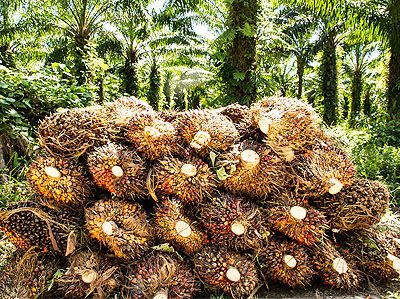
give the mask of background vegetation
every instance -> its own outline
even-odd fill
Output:
[[[83,106],[112,100],[125,94],[145,99],[156,109],[182,109],[225,105],[234,102],[249,104],[264,96],[279,95],[301,98],[313,105],[320,114],[327,128],[342,140],[352,154],[360,173],[368,178],[381,180],[390,185],[395,201],[400,202],[400,0],[300,0],[206,0],[167,0],[145,1],[121,0],[0,0],[0,181],[0,201],[23,198],[23,172],[35,148],[35,129],[40,119],[59,108]]]

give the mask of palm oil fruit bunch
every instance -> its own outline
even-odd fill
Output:
[[[204,198],[211,196],[211,195],[216,187],[216,176],[207,164],[200,159],[195,157],[193,157],[186,159],[180,159],[172,157],[166,157],[158,162],[153,168],[154,178],[154,188],[156,192],[162,195],[172,195],[177,197],[183,204],[198,203],[202,202]]]
[[[156,160],[165,156],[174,154],[178,152],[180,147],[178,133],[174,126],[169,122],[164,121],[153,112],[145,111],[134,115],[129,122],[127,129],[127,137],[128,139],[142,156],[150,160]]]
[[[313,203],[317,206],[319,210],[323,211],[329,220],[330,228],[345,231],[360,229],[366,229],[379,222],[389,208],[390,194],[388,188],[379,182],[356,178],[352,184],[337,194],[327,194],[314,200]]]
[[[245,298],[251,295],[257,287],[261,285],[260,277],[255,263],[250,259],[244,255],[223,248],[213,247],[204,247],[200,252],[195,255],[193,259],[195,270],[200,279],[212,289],[218,290],[222,290],[234,298]]]
[[[9,241],[14,244],[17,248],[27,250],[32,247],[36,247],[39,252],[50,253],[67,254],[68,243],[70,240],[69,236],[75,232],[79,226],[79,215],[73,215],[65,210],[54,210],[47,207],[36,202],[19,202],[7,210],[0,212],[0,230],[4,231]]]
[[[217,112],[226,117],[233,123],[237,130],[240,136],[240,139],[243,140],[250,137],[255,134],[256,127],[253,124],[253,120],[250,111],[249,107],[236,103],[217,109]]]
[[[322,239],[328,226],[326,218],[324,214],[309,205],[307,200],[302,197],[289,192],[281,194],[270,202],[265,210],[266,219],[272,229],[285,235],[303,244],[310,246]]]
[[[34,248],[33,248],[25,252],[17,251],[0,272],[0,299],[31,298],[37,298],[48,289],[48,282],[57,270],[57,264],[55,261],[54,257],[41,255],[34,251]]]
[[[232,147],[229,151],[218,156],[216,164],[218,178],[221,182],[223,187],[232,194],[245,196],[253,198],[263,199],[269,195],[281,192],[289,183],[291,178],[284,161],[269,147],[264,144],[258,143],[254,141],[246,141]]]
[[[349,186],[353,183],[355,174],[355,168],[349,157],[345,151],[335,145],[322,142],[318,142],[313,148],[312,150],[308,150],[296,157],[291,164],[295,187],[297,192],[312,197],[318,197],[327,193],[332,194],[337,194],[344,188]]]
[[[262,270],[267,278],[274,282],[280,283],[291,287],[293,288],[309,286],[315,274],[312,261],[304,247],[293,240],[287,240],[281,237],[277,237],[270,240],[265,248],[259,252],[258,259]]]
[[[200,216],[202,224],[207,230],[210,236],[211,243],[218,245],[226,246],[230,248],[241,250],[246,249],[252,249],[256,250],[260,249],[267,240],[270,234],[267,228],[263,217],[257,206],[253,203],[244,199],[225,193],[214,197],[204,203],[200,208]]]
[[[55,281],[59,291],[63,294],[65,298],[86,298],[91,295],[95,298],[107,298],[118,289],[122,279],[120,270],[118,264],[114,261],[102,254],[85,249],[77,252],[69,257],[68,266],[65,273]]]
[[[155,213],[155,230],[161,240],[169,242],[174,247],[179,250],[182,250],[185,254],[191,255],[199,251],[207,240],[205,234],[201,231],[198,228],[193,221],[186,216],[182,204],[174,198],[164,198],[159,204]]]
[[[337,249],[335,245],[332,241],[325,239],[320,243],[312,247],[312,258],[315,269],[324,284],[328,286],[349,291],[355,290],[359,288],[361,280],[361,272],[356,268],[355,261],[347,255],[342,255]]]
[[[147,174],[145,164],[135,150],[119,144],[113,143],[108,143],[108,144],[94,149],[88,156],[87,162],[89,170],[92,174],[93,180],[99,187],[105,189],[119,197],[136,198],[144,194],[146,189],[145,185]]]
[[[84,204],[92,198],[92,184],[86,171],[83,166],[79,164],[76,160],[63,158],[39,156],[32,162],[26,175],[28,182],[33,189],[46,200],[55,205],[71,206],[75,206],[79,204]]]
[[[147,215],[138,204],[127,202],[108,199],[98,201],[93,205],[85,210],[86,228],[91,238],[95,239],[109,248],[114,253],[116,257],[126,259],[134,259],[138,258],[148,250],[152,242],[153,231],[147,219]]]
[[[64,109],[45,118],[40,124],[38,130],[39,140],[41,147],[54,156],[65,157],[78,157],[84,154],[88,150],[101,143],[105,143],[112,137],[114,133],[111,121],[104,117],[103,107],[99,106],[91,106],[86,108],[82,108]]]
[[[276,151],[280,151],[285,154],[286,160],[291,161],[294,157],[294,150],[301,150],[314,143],[316,139],[326,139],[318,121],[318,116],[311,106],[298,99],[292,99],[273,97],[271,98],[266,98],[252,105],[250,111],[253,118],[254,125],[259,128],[261,132],[265,133],[265,138],[268,144],[272,146]]]
[[[349,232],[340,237],[345,238],[341,240],[342,248],[345,253],[352,257],[359,268],[367,277],[367,279],[372,278],[377,281],[387,281],[394,278],[398,278],[400,273],[400,259],[389,252],[388,248],[385,247],[385,243],[380,240],[378,232],[373,229],[366,230],[362,230]]]
[[[178,130],[180,135],[185,143],[201,156],[207,156],[212,151],[219,152],[227,149],[239,139],[239,134],[233,123],[227,118],[221,114],[219,114],[210,110],[195,110],[191,111],[180,112],[173,123]]]
[[[128,267],[126,282],[125,287],[125,292],[128,298],[143,299],[153,298],[160,299],[190,299],[198,290],[198,285],[194,274],[188,265],[169,254],[157,252],[153,252],[148,256],[146,256],[132,265]]]

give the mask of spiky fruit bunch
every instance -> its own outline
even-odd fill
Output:
[[[32,247],[36,247],[39,252],[51,252],[63,254],[67,252],[71,235],[79,228],[79,215],[73,215],[69,212],[65,210],[54,210],[47,207],[36,202],[18,202],[7,210],[0,213],[0,230],[4,231],[9,241],[19,248],[26,250]]]
[[[233,123],[240,135],[241,139],[250,137],[255,134],[254,132],[256,128],[253,124],[253,120],[250,111],[249,107],[236,103],[217,109],[217,112],[223,115],[229,119]]]
[[[68,206],[80,204],[83,204],[92,198],[92,188],[89,176],[83,166],[73,159],[69,159],[39,156],[32,163],[26,175],[28,181],[31,187],[45,199],[53,203]]]
[[[239,134],[234,125],[231,121],[221,114],[216,113],[209,110],[194,110],[190,111],[180,112],[175,119],[174,124],[178,130],[181,137],[182,137],[183,141],[201,155],[208,155],[210,151],[217,151],[217,152],[228,149],[239,138]]]
[[[38,131],[40,145],[47,151],[54,156],[67,157],[76,157],[80,156],[93,147],[107,142],[116,132],[112,124],[112,120],[108,119],[104,114],[104,109],[100,106],[90,106],[92,107],[67,109],[57,112],[45,118],[39,126]]]
[[[1,291],[0,296],[1,299],[28,298],[35,298],[47,291],[48,285],[48,281],[57,270],[57,264],[55,261],[54,257],[47,256],[43,256],[34,251],[34,248],[32,248],[26,252],[17,251],[11,259],[7,263],[0,273],[0,287]]]
[[[220,289],[236,298],[244,298],[250,295],[261,283],[256,266],[253,262],[245,256],[222,248],[212,247],[205,247],[203,250],[195,255],[193,260],[196,272],[202,281],[212,288]]]
[[[62,276],[56,279],[57,288],[61,291],[66,298],[85,298],[91,295],[95,298],[106,298],[113,293],[121,282],[121,272],[116,262],[105,256],[99,253],[93,252],[89,250],[82,250],[74,254],[69,258],[67,270]]]
[[[198,290],[196,280],[194,274],[188,266],[183,262],[179,261],[170,255],[163,253],[152,253],[128,268],[126,290],[128,297],[136,299],[188,299],[193,297],[194,293]]]
[[[251,248],[252,249],[260,249],[263,245],[263,241],[267,240],[270,234],[265,225],[266,225],[261,213],[255,204],[244,199],[227,194],[220,194],[222,195],[212,198],[200,207],[200,212],[201,222],[211,236],[211,242],[218,245],[224,245],[238,250]]]
[[[181,160],[177,158],[167,157],[157,163],[153,169],[154,176],[152,178],[154,181],[154,188],[157,193],[176,196],[184,204],[201,202],[206,197],[210,196],[213,192],[216,185],[216,175],[210,170],[209,166],[200,159],[193,157]]]
[[[145,213],[138,204],[121,201],[111,200],[99,200],[92,207],[85,209],[86,228],[89,232],[89,236],[97,240],[108,247],[114,253],[116,257],[127,259],[131,258],[136,259],[142,255],[148,250],[152,240],[152,229],[148,221]]]
[[[290,240],[286,240],[282,238],[277,238],[269,241],[268,246],[259,252],[259,258],[261,269],[270,280],[287,285],[293,288],[298,287],[304,287],[311,284],[311,280],[315,274],[312,263],[305,249],[295,241]]]
[[[216,164],[217,168],[217,176],[222,182],[223,187],[232,194],[245,196],[262,199],[274,193],[278,193],[288,185],[291,179],[284,161],[270,148],[266,145],[251,141],[246,141],[232,147],[230,151],[219,156]]]
[[[315,269],[322,280],[324,284],[336,288],[350,291],[359,288],[360,284],[361,275],[360,271],[356,267],[355,262],[347,255],[342,255],[336,248],[334,244],[330,240],[326,239],[317,246],[312,246],[312,255],[311,255]]]
[[[332,144],[327,144],[323,142],[315,144],[314,148],[296,156],[291,165],[291,168],[293,173],[295,185],[297,192],[309,196],[313,196],[317,197],[327,193],[334,194],[339,193],[342,189],[344,187],[350,186],[353,182],[355,174],[355,168],[348,155],[340,148]]]
[[[136,197],[144,194],[146,189],[146,179],[147,177],[146,168],[143,161],[136,152],[136,151],[120,144],[112,143],[108,143],[108,144],[94,149],[88,156],[87,162],[94,181],[99,187],[105,189],[114,194],[120,197]]]
[[[164,110],[157,112],[157,116],[163,120],[170,123],[174,122],[179,112],[175,110],[169,109],[171,110]]]
[[[379,240],[385,247],[389,252],[391,254],[397,257],[400,257],[400,234],[389,230],[377,233],[377,235]]]
[[[368,278],[372,278],[378,281],[385,281],[399,277],[400,271],[400,259],[389,252],[384,243],[380,240],[378,232],[372,229],[367,230],[362,230],[350,232],[342,235],[340,240],[343,248],[343,252],[353,258],[358,266]]]
[[[291,193],[283,193],[271,201],[265,210],[266,218],[271,228],[276,231],[280,232],[302,244],[311,245],[320,240],[321,240],[325,233],[326,228],[328,227],[325,215],[317,210],[308,205],[307,200]]]
[[[259,102],[252,105],[250,111],[253,118],[254,125],[260,129],[265,135],[266,140],[274,149],[278,150],[282,148],[287,148],[293,150],[300,150],[315,142],[316,139],[323,139],[327,138],[324,134],[318,122],[318,116],[311,106],[300,100],[291,98],[285,98],[273,97],[271,98],[266,98]]]
[[[121,105],[137,112],[148,111],[153,111],[152,107],[146,102],[137,98],[133,96],[123,96],[119,98],[108,104],[111,106],[117,106]]]
[[[169,243],[177,249],[181,250],[185,253],[189,255],[199,251],[203,246],[206,241],[206,237],[204,233],[200,231],[190,219],[185,216],[182,204],[174,198],[170,199],[165,198],[159,205],[155,213],[155,230],[157,233],[159,238]]]
[[[171,123],[163,121],[153,113],[147,112],[141,112],[132,117],[128,125],[127,137],[134,145],[139,153],[146,158],[150,160],[155,160],[178,152],[179,148],[179,138],[176,129]]]
[[[353,184],[345,188],[337,194],[333,195],[328,194],[313,201],[321,211],[323,211],[328,218],[331,228],[345,231],[350,230],[363,229],[370,228],[372,225],[377,224],[389,208],[390,193],[387,187],[378,182],[365,179],[360,179],[356,178]]]

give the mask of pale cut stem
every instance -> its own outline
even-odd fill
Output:
[[[268,134],[271,123],[272,125],[272,120],[270,118],[266,117],[261,117],[258,122],[259,129],[266,135]]]
[[[348,265],[346,261],[342,258],[338,258],[340,257],[336,258],[335,258],[332,264],[334,270],[338,272],[339,274],[343,274],[347,273],[348,269]]]
[[[241,275],[239,271],[235,267],[231,267],[227,270],[226,275],[226,276],[230,281],[235,282],[239,281],[241,279]]]
[[[155,295],[154,295],[153,299],[168,299],[168,289],[160,289],[160,291],[159,289]]]
[[[118,166],[113,166],[111,170],[111,172],[112,172],[114,176],[118,177],[122,177],[124,175],[124,171],[123,171],[122,167]]]
[[[181,236],[185,238],[190,236],[192,234],[192,230],[190,226],[187,222],[180,220],[176,222],[175,227],[176,232]]]
[[[211,137],[209,133],[205,131],[198,131],[193,138],[192,143],[191,141],[190,146],[196,149],[200,149],[206,146],[210,143],[211,139]]]
[[[297,264],[297,262],[293,255],[285,254],[287,255],[284,255],[283,259],[286,265],[290,268],[295,268]]]
[[[183,164],[181,168],[181,173],[186,176],[188,177],[192,177],[196,175],[197,173],[197,169],[194,165],[190,164]]]
[[[331,178],[329,181],[329,182],[331,185],[328,192],[333,195],[338,193],[342,190],[343,186],[343,185],[339,180],[335,178]]]
[[[400,272],[400,259],[397,257],[389,253],[387,257],[391,263],[392,268],[396,271],[399,272]]]
[[[306,218],[307,213],[307,209],[304,208],[300,206],[293,206],[292,208],[291,206],[290,212],[291,216],[298,220],[302,220]]]
[[[245,232],[245,226],[239,221],[234,221],[231,226],[231,230],[235,235],[239,236],[244,234]]]
[[[96,271],[89,269],[91,270],[86,270],[81,274],[81,278],[83,282],[89,284],[96,280],[97,276],[98,276]]]
[[[61,173],[60,172],[57,168],[49,166],[47,168],[46,166],[44,170],[47,175],[52,178],[59,178],[61,177]]]
[[[104,233],[110,236],[114,234],[118,229],[118,227],[115,222],[111,221],[104,221],[102,225],[102,229]]]
[[[253,169],[259,165],[260,161],[260,157],[255,151],[251,150],[245,150],[241,152],[240,157],[242,167],[249,170]]]

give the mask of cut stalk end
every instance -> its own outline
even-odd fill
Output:
[[[245,150],[240,154],[240,158],[242,166],[246,169],[254,169],[260,162],[260,157],[255,151],[251,150]]]
[[[192,143],[191,141],[190,146],[197,150],[202,148],[206,146],[210,143],[211,139],[211,137],[209,133],[205,131],[198,131],[193,138]]]
[[[331,185],[328,192],[333,195],[338,193],[342,190],[343,186],[343,185],[340,181],[335,178],[331,178],[329,181],[329,182]]]
[[[161,135],[159,130],[151,126],[145,126],[144,131],[145,137],[149,137],[154,139],[159,137]]]
[[[44,168],[45,172],[49,177],[54,178],[59,178],[61,177],[61,173],[60,172],[57,168],[49,166]]]
[[[387,257],[391,263],[392,268],[396,271],[399,272],[400,272],[400,259],[397,257],[389,253]]]
[[[271,124],[272,124],[272,120],[268,117],[261,117],[258,122],[259,129],[266,135],[267,135]]]
[[[334,270],[338,272],[339,274],[343,274],[347,273],[348,269],[348,265],[346,261],[342,258],[335,258],[332,264]]]
[[[168,290],[166,289],[162,289],[158,291],[157,292],[154,296],[153,299],[168,299]]]
[[[111,171],[115,177],[122,177],[124,173],[123,169],[119,166],[116,166],[112,167]]]
[[[226,275],[226,277],[232,282],[237,282],[241,279],[241,275],[238,269],[234,268],[235,267],[231,267],[227,270]]]
[[[239,236],[244,234],[245,232],[245,227],[242,223],[238,221],[234,221],[231,226],[231,230],[234,234]]]
[[[288,254],[284,255],[283,260],[288,267],[291,268],[295,268],[297,264],[297,263],[296,259],[291,255]]]
[[[291,216],[298,220],[302,220],[306,218],[307,213],[307,209],[304,208],[299,206],[293,206],[292,208],[291,206],[290,212]]]
[[[180,236],[185,238],[190,236],[192,232],[192,230],[190,226],[187,222],[180,220],[176,222],[175,227],[176,232],[177,232]]]
[[[114,234],[114,233],[118,228],[118,227],[115,222],[111,221],[104,221],[102,225],[102,229],[105,234],[110,236]]]
[[[93,270],[86,270],[81,274],[81,278],[83,282],[89,284],[96,280],[97,276],[97,272]]]
[[[186,176],[188,177],[192,177],[196,175],[197,173],[197,169],[194,165],[190,164],[183,164],[181,168],[181,173]]]

